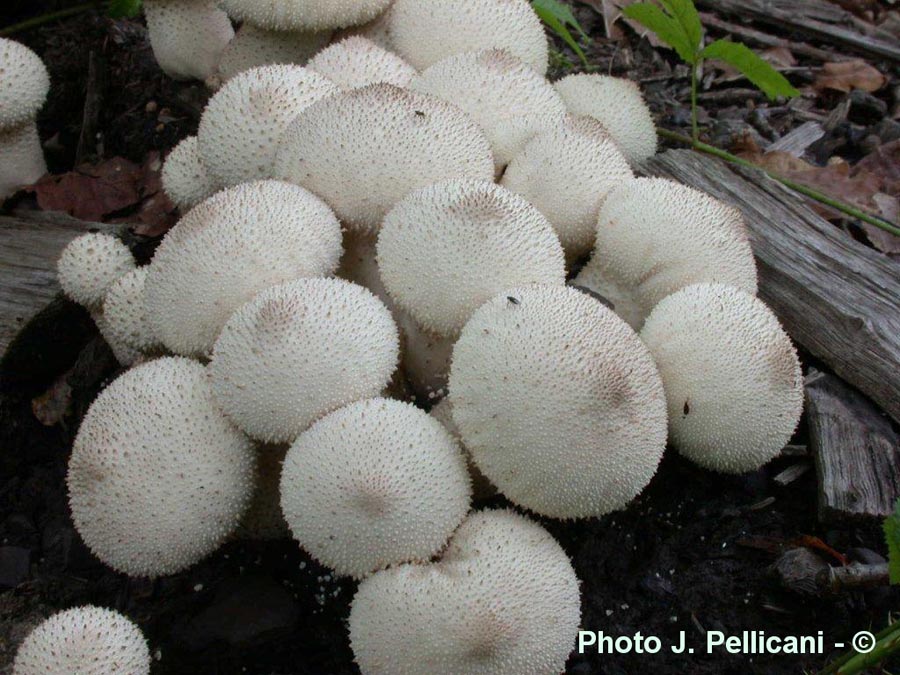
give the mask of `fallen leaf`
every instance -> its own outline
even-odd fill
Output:
[[[879,146],[856,164],[855,169],[871,172],[881,177],[884,183],[882,192],[895,197],[900,197],[900,139]]]
[[[42,425],[49,427],[54,426],[63,420],[70,409],[72,396],[72,389],[68,381],[68,372],[55,382],[46,392],[32,400],[32,410],[35,417]]]
[[[830,89],[847,93],[856,88],[870,93],[879,90],[884,86],[886,79],[877,69],[860,59],[841,62],[825,63],[822,69],[813,85],[813,89],[820,91]]]
[[[617,40],[625,36],[617,24],[620,21],[632,28],[637,34],[648,39],[651,45],[656,48],[672,48],[663,42],[651,31],[637,22],[623,15],[621,11],[624,7],[647,0],[581,0],[582,3],[592,7],[603,16],[607,37]]]
[[[28,189],[36,195],[38,204],[42,210],[63,211],[83,221],[101,221],[104,217],[137,204],[141,200],[140,187],[141,167],[123,158],[114,158],[95,166],[84,165],[68,173],[46,176]]]
[[[890,255],[900,255],[900,237],[867,223],[863,223],[863,228],[869,240],[874,247]],[[881,217],[892,223],[900,223],[900,198],[881,193],[873,195],[873,200],[877,206]]]
[[[797,65],[797,61],[792,52],[787,47],[781,46],[776,46],[764,50],[758,55],[777,69],[792,67]]]

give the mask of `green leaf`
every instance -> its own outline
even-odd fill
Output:
[[[704,58],[720,59],[736,68],[771,99],[781,96],[788,98],[796,97],[801,93],[791,85],[785,77],[745,45],[722,39],[714,42],[707,46],[700,55]]]
[[[131,18],[136,16],[140,13],[142,5],[142,0],[111,0],[107,13],[112,18]]]
[[[692,0],[659,0],[660,4],[665,8],[667,12],[675,18],[683,28],[695,54],[702,47],[703,29],[699,14]]]
[[[677,18],[667,13],[659,6],[649,3],[640,3],[627,6],[622,9],[623,14],[656,34],[659,39],[674,49],[685,62],[692,65],[696,64],[699,42],[693,43],[684,27]]]
[[[573,27],[585,40],[587,36],[572,12],[571,8],[557,0],[532,0],[533,8],[540,18],[576,53],[583,63],[587,66],[587,59],[582,49],[568,28]]]
[[[900,499],[898,499],[895,505],[895,512],[884,521],[883,528],[888,548],[889,574],[891,584],[900,584]]]

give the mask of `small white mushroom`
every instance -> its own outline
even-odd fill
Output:
[[[89,233],[78,237],[71,241],[63,251],[57,264],[57,273],[60,286],[67,297],[93,312],[101,309],[107,293],[114,283],[134,269],[136,265],[134,258],[126,245],[117,237],[102,233]]]
[[[143,5],[151,46],[159,66],[171,78],[181,80],[195,79],[204,81],[214,73],[224,50],[235,34],[228,16],[218,6],[216,0],[144,0]]]
[[[463,454],[457,443],[438,421],[410,404],[379,398],[353,403],[321,419],[297,439],[286,456],[281,483],[282,509],[294,536],[311,555],[340,574],[359,578],[385,566],[412,560],[427,560],[440,550],[469,510],[471,488]]]
[[[108,333],[114,343],[123,345],[132,350],[140,352],[148,352],[158,347],[159,343],[153,334],[152,327],[147,317],[144,290],[149,267],[145,266],[135,269],[121,277],[108,289],[103,304],[103,315]]]
[[[126,617],[116,611],[92,606],[82,606],[57,613],[42,622],[28,635],[18,650],[12,669],[13,675],[150,675],[151,659],[147,643],[140,629]]]
[[[329,79],[344,90],[357,88],[376,83],[385,83],[400,87],[406,87],[416,75],[416,71],[400,57],[380,47],[368,39],[357,36],[351,36],[326,48],[320,52],[309,62],[308,67]]]
[[[566,552],[541,525],[511,511],[490,510],[473,513],[456,531],[440,561],[429,565],[404,565],[375,573],[361,583],[352,603],[349,624],[351,645],[362,675],[406,673],[520,675],[544,675],[563,672],[580,626],[580,585]]]
[[[45,102],[50,86],[49,74],[40,57],[23,44],[0,37],[0,202],[23,186],[36,182],[47,170],[35,122],[36,115]]]
[[[161,177],[164,190],[174,205],[184,213],[220,190],[222,185],[210,175],[201,158],[197,136],[192,136],[184,139],[169,153],[163,166]]]
[[[596,74],[576,74],[568,76],[557,82],[555,86],[570,113],[589,116],[598,120],[608,131],[624,155],[632,162],[644,160],[655,154],[657,147],[657,136],[655,124],[638,85],[631,80]]]
[[[661,301],[649,316],[641,333],[659,368],[667,396],[671,442],[682,454],[703,467],[727,473],[738,473],[756,470],[775,457],[789,440],[797,426],[803,407],[803,384],[801,368],[795,349],[774,315],[762,301],[736,288],[715,284],[698,284],[686,287]]]
[[[221,0],[222,7],[236,20],[248,22],[260,27],[274,31],[297,30],[322,30],[340,28],[364,24],[374,19],[389,5],[391,0],[270,0],[263,2],[259,0]]]

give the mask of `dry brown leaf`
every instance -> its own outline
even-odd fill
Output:
[[[900,237],[869,224],[863,222],[863,227],[869,240],[874,247],[890,255],[900,255]],[[892,223],[900,223],[900,200],[895,196],[879,193],[873,196],[873,200],[877,206],[881,217]]]
[[[32,400],[32,410],[35,417],[42,425],[49,427],[54,426],[62,421],[70,410],[72,395],[72,389],[68,381],[68,372],[61,377],[45,392]]]
[[[85,165],[67,174],[46,176],[29,189],[36,195],[38,204],[42,210],[63,211],[81,220],[101,221],[104,217],[132,206],[141,201],[140,186],[141,167],[123,158],[114,158],[95,166]]]
[[[856,88],[870,93],[879,90],[884,86],[886,79],[877,69],[860,59],[855,59],[849,61],[824,64],[822,69],[813,85],[814,89],[818,91],[829,89],[847,93]]]
[[[785,68],[792,67],[797,65],[797,61],[792,52],[787,47],[781,46],[776,46],[764,50],[759,54],[762,58],[776,68]]]

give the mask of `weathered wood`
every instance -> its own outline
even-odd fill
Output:
[[[792,29],[817,37],[833,45],[842,45],[860,53],[900,61],[900,45],[895,36],[888,31],[863,21],[838,5],[824,0],[697,0],[697,4],[723,14],[728,14],[745,19],[750,18],[765,24]]]
[[[900,441],[889,420],[866,398],[834,376],[815,372],[806,379],[806,402],[811,446],[814,452],[819,488],[819,516],[821,520],[861,516],[884,517],[892,512],[895,500],[900,496]]]
[[[645,174],[667,176],[707,192],[743,210],[759,268],[761,298],[772,307],[791,336],[843,378],[881,405],[896,421],[900,419],[900,263],[854,240],[812,211],[798,195],[757,170],[734,168],[719,160],[687,150],[673,150],[660,154],[643,165]]]
[[[59,213],[35,212],[14,217],[0,216],[0,354],[4,353],[12,338],[31,318],[54,298],[60,290],[56,280],[56,263],[64,247],[75,237],[89,231],[105,231],[116,233],[122,230],[121,226],[84,222]]]
[[[821,124],[813,121],[809,121],[799,126],[766,148],[766,152],[778,151],[787,153],[797,157],[801,157],[807,148],[824,136],[826,132]]]

